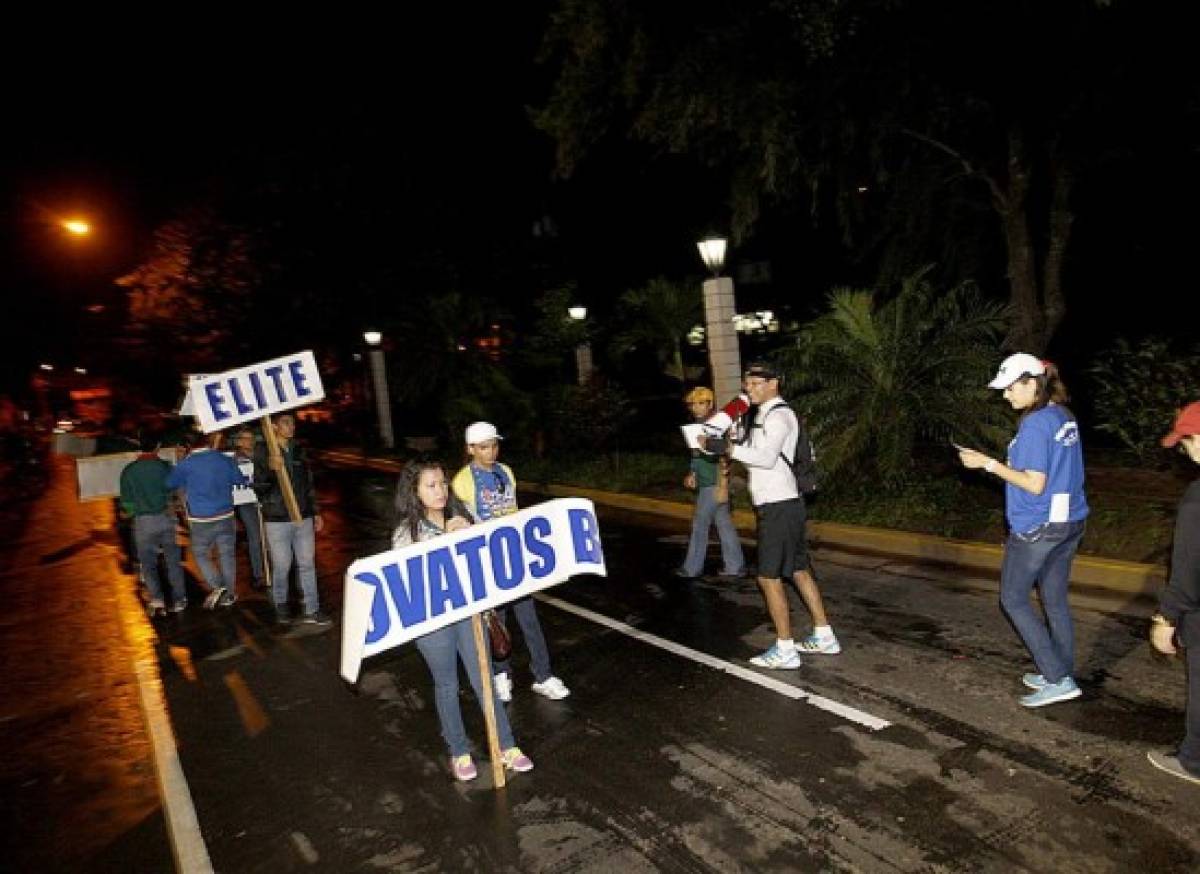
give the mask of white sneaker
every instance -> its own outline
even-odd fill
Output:
[[[545,681],[541,683],[534,682],[531,687],[533,691],[546,697],[552,700],[560,700],[570,696],[570,691],[560,679],[552,675]]]
[[[496,692],[497,696],[501,701],[506,703],[512,700],[513,683],[506,672],[502,672],[494,675],[493,680],[493,685]]]
[[[203,605],[205,610],[212,610],[216,608],[222,597],[226,593],[226,589],[222,587],[218,587],[210,592],[206,598]]]
[[[841,650],[840,644],[835,636],[831,634],[827,637],[819,636],[815,633],[802,640],[797,645],[797,649],[803,653],[834,655],[839,654]]]

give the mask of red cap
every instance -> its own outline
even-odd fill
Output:
[[[1174,447],[1183,437],[1200,434],[1200,400],[1187,405],[1180,410],[1171,432],[1164,437],[1161,442],[1164,447]]]

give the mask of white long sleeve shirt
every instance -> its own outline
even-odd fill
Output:
[[[775,406],[784,403],[782,398],[777,397],[760,404],[746,444],[733,446],[732,457],[746,465],[749,471],[749,487],[752,503],[757,506],[799,498],[799,492],[788,459],[794,458],[799,432],[798,422],[793,411],[789,407],[767,416]]]

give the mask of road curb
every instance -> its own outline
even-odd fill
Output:
[[[894,530],[814,520],[808,523],[808,535],[813,546],[905,558],[920,562],[950,565],[989,572],[998,576],[1003,556],[1002,546]],[[1074,584],[1124,596],[1155,596],[1165,583],[1167,572],[1164,566],[1077,554],[1072,566],[1071,580]],[[690,520],[693,512],[690,504],[636,495],[548,483],[529,483],[531,487],[555,497],[572,496],[588,498],[595,503],[615,508]],[[350,452],[326,451],[322,456],[332,462],[391,472],[401,470],[403,462],[367,457]],[[756,528],[753,511],[741,509],[733,512],[734,521],[739,530],[752,533]]]
[[[915,533],[830,522],[810,521],[808,525],[809,541],[815,547],[831,547],[851,552],[878,554],[999,573],[1003,556],[1002,546]],[[1155,595],[1166,581],[1166,569],[1161,566],[1077,554],[1072,566],[1071,580],[1073,584],[1130,596]],[[692,505],[673,501],[553,484],[539,484],[538,488],[552,495],[586,497],[595,503],[627,510],[652,513],[683,519],[691,519]],[[733,512],[734,521],[739,530],[752,532],[756,529],[753,511],[741,509]]]

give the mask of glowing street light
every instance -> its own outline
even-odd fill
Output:
[[[726,263],[727,242],[725,238],[714,235],[698,242],[697,246],[704,263],[713,276],[703,282],[703,295],[705,315],[705,336],[707,343],[714,391],[720,404],[739,393],[741,383],[740,352],[734,322],[736,310],[733,279],[720,275]]]
[[[591,346],[586,337],[576,346],[575,352],[577,379],[578,385],[585,386],[590,383],[594,366]],[[583,323],[587,317],[587,307],[582,305],[568,306],[567,314],[572,321]]]
[[[367,330],[362,336],[369,348],[379,426],[380,439],[385,449],[392,450],[395,445],[394,433],[392,420],[390,394],[387,380],[384,351],[381,345],[383,337],[381,331]]]
[[[92,231],[89,223],[81,219],[69,219],[61,221],[61,225],[69,234],[80,237],[87,236]]]

